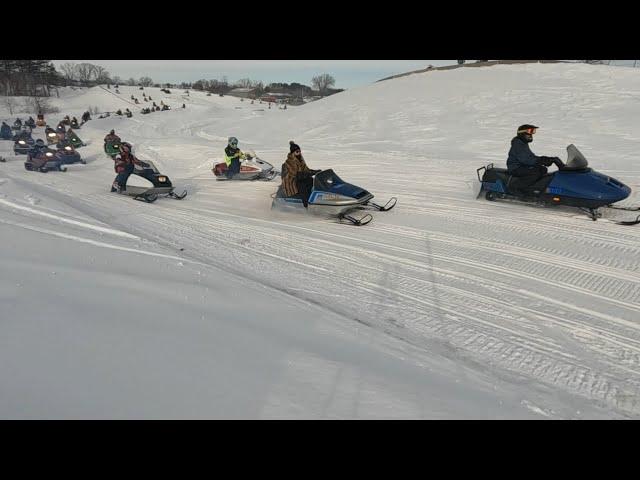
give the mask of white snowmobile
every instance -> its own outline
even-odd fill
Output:
[[[234,175],[230,180],[260,180],[269,181],[276,177],[278,173],[271,164],[259,158],[254,151],[250,151],[245,152],[245,159],[241,160],[240,172]],[[214,164],[212,171],[218,180],[229,180],[226,175],[228,168],[225,162]]]

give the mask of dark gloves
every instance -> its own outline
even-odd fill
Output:
[[[551,165],[553,162],[552,157],[541,156],[539,161],[542,165],[547,167]]]
[[[297,179],[302,179],[311,177],[315,175],[320,172],[322,171],[320,170],[310,170],[312,169],[301,172],[299,172],[296,176]]]
[[[561,170],[565,167],[565,165],[560,158],[556,157],[552,157],[552,161],[560,171]]]

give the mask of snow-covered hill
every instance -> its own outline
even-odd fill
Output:
[[[531,147],[537,154],[563,157],[568,143],[577,145],[597,170],[613,175],[635,189],[628,203],[640,203],[640,163],[637,159],[636,119],[640,113],[640,71],[616,67],[560,64],[529,64],[432,72],[404,77],[350,90],[307,105],[281,110],[232,98],[146,88],[144,92],[174,109],[141,116],[129,96],[142,97],[137,87],[120,87],[120,96],[101,88],[62,91],[53,124],[65,114],[80,116],[89,106],[111,111],[129,107],[134,118],[93,119],[77,133],[89,145],[80,150],[88,165],[72,165],[67,173],[27,173],[7,142],[0,142],[0,154],[9,160],[0,165],[0,225],[3,241],[0,287],[0,418],[117,417],[352,418],[602,418],[637,417],[640,376],[640,229],[589,219],[575,210],[543,208],[477,200],[476,168],[491,162],[504,163],[510,140],[521,123],[541,126]],[[343,179],[366,188],[382,200],[395,194],[399,206],[360,229],[317,218],[271,212],[269,203],[278,183],[217,182],[210,170],[231,135],[280,168],[292,139],[301,146],[310,168],[332,167]],[[102,138],[111,128],[136,147],[138,157],[151,159],[190,195],[184,201],[161,200],[151,205],[108,193],[114,175],[112,162],[102,153]]]

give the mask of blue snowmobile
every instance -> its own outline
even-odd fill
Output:
[[[506,168],[497,168],[492,164],[477,169],[477,174],[481,187],[478,197],[484,192],[487,200],[505,199],[544,205],[562,205],[576,207],[587,214],[594,221],[602,215],[599,209],[604,208],[629,211],[640,211],[640,207],[623,207],[612,205],[627,198],[631,192],[630,187],[613,178],[595,171],[588,167],[588,161],[572,143],[567,148],[568,158],[566,163],[556,162],[558,168],[556,172],[545,174],[524,193],[517,189],[518,178],[509,174]],[[634,221],[616,222],[625,225],[634,225],[640,223],[640,215]]]
[[[313,181],[313,187],[308,199],[308,206],[306,210],[310,213],[336,217],[341,221],[346,220],[357,226],[365,225],[372,221],[373,217],[368,213],[360,217],[356,217],[351,214],[358,210],[364,210],[369,207],[378,211],[390,211],[396,204],[397,200],[394,196],[383,206],[372,202],[374,195],[359,187],[345,182],[335,174],[332,169],[318,171],[311,171],[310,175],[316,172]],[[302,199],[298,197],[287,197],[281,184],[277,191],[273,196],[272,209],[305,211],[305,207]],[[285,169],[283,164],[283,174],[286,174]]]

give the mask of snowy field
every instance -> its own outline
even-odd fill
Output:
[[[157,104],[164,100],[174,110],[141,115],[129,96],[143,97],[138,87],[120,87],[120,96],[102,88],[63,90],[51,101],[61,112],[47,116],[50,125],[95,106],[104,111],[131,108],[134,118],[93,119],[76,132],[89,145],[79,150],[88,165],[70,165],[67,172],[28,172],[8,141],[0,141],[0,203],[0,418],[640,418],[640,227],[619,226],[606,218],[594,222],[576,210],[510,204],[477,199],[476,168],[494,162],[503,166],[517,125],[531,122],[540,127],[531,147],[536,154],[566,158],[566,145],[575,143],[595,169],[623,181],[635,191],[625,204],[640,204],[640,163],[638,156],[640,105],[640,70],[578,64],[529,64],[448,70],[413,75],[358,88],[285,111],[236,98],[144,88]],[[271,212],[271,197],[280,181],[268,182],[218,182],[210,171],[233,134],[243,150],[251,149],[280,169],[291,139],[300,145],[310,168],[333,168],[342,179],[368,189],[379,203],[398,196],[397,207],[359,228],[319,217]],[[114,163],[102,152],[103,137],[111,129],[135,146],[137,157],[152,160],[187,196],[182,202],[163,198],[150,205],[110,193]],[[14,121],[5,108],[0,119]],[[43,127],[33,137],[44,138]]]

